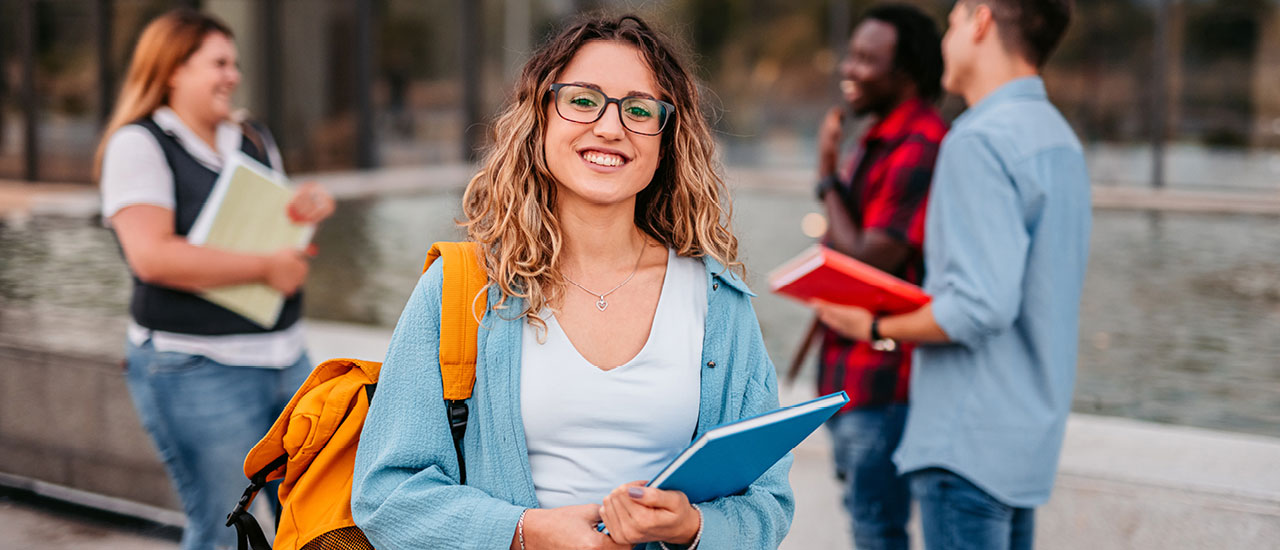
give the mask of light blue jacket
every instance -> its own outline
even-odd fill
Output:
[[[508,549],[522,510],[539,506],[530,471],[520,404],[520,369],[522,320],[505,320],[523,309],[521,300],[509,301],[509,308],[486,314],[480,330],[477,372],[464,444],[468,484],[459,486],[459,471],[443,401],[438,356],[442,277],[441,262],[436,262],[421,278],[395,329],[356,456],[352,497],[353,517],[375,547],[384,550],[435,548]],[[706,260],[708,306],[701,370],[701,400],[695,438],[715,426],[778,408],[776,371],[765,350],[747,286],[713,259]],[[788,478],[792,457],[789,453],[743,493],[703,504],[704,530],[699,549],[776,548],[788,531],[795,506]],[[492,307],[500,293],[490,291],[489,302]]]

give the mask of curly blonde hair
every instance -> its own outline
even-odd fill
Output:
[[[634,15],[615,17],[589,17],[569,26],[535,52],[524,66],[512,96],[492,127],[491,144],[485,151],[481,170],[470,180],[463,197],[463,221],[470,240],[480,243],[491,284],[501,290],[500,309],[514,296],[526,301],[520,316],[527,316],[531,324],[546,329],[537,312],[560,299],[566,283],[561,270],[563,235],[555,207],[557,186],[544,157],[544,134],[550,85],[583,45],[594,40],[611,41],[635,47],[653,73],[663,99],[675,105],[674,118],[661,133],[661,157],[651,182],[636,196],[635,223],[647,235],[685,257],[709,256],[740,273],[744,271],[737,259],[738,241],[730,229],[731,203],[715,157],[715,145],[703,114],[697,84],[665,37]]]

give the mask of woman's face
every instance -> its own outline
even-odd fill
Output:
[[[605,206],[631,201],[652,180],[659,162],[661,135],[647,136],[627,130],[620,120],[618,103],[608,104],[599,119],[592,123],[580,123],[566,120],[558,114],[554,95],[546,103],[545,160],[559,187],[559,201],[580,200],[592,205]],[[593,88],[611,98],[638,96],[659,99],[660,93],[653,74],[637,49],[629,45],[611,41],[594,41],[584,44],[557,77],[557,82]],[[671,131],[671,123],[663,131]]]
[[[184,111],[205,121],[219,121],[228,118],[232,111],[232,95],[240,81],[240,73],[237,63],[237,52],[233,41],[225,35],[218,32],[210,32],[190,58],[176,69],[169,82],[170,88],[169,103],[174,109]]]

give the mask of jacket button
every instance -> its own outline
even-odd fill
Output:
[[[709,361],[706,365],[710,368],[715,368],[716,366],[716,362],[714,361]]]
[[[719,286],[718,282],[714,282],[716,283],[713,283],[713,291],[718,290],[718,286]]]

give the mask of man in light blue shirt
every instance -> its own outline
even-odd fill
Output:
[[[870,341],[904,340],[929,344],[917,348],[911,382],[911,406],[903,439],[895,456],[900,471],[910,473],[913,494],[920,501],[926,548],[1022,549],[1032,547],[1034,508],[1048,501],[1055,475],[1075,378],[1079,305],[1087,259],[1091,209],[1088,177],[1080,143],[1061,115],[1048,101],[1039,70],[1067,27],[1071,9],[1070,0],[959,0],[949,18],[950,27],[943,41],[945,88],[964,98],[971,108],[957,119],[941,147],[926,218],[925,287],[933,303],[912,313],[880,318],[860,309],[826,305],[819,309],[824,322],[849,336]]]

